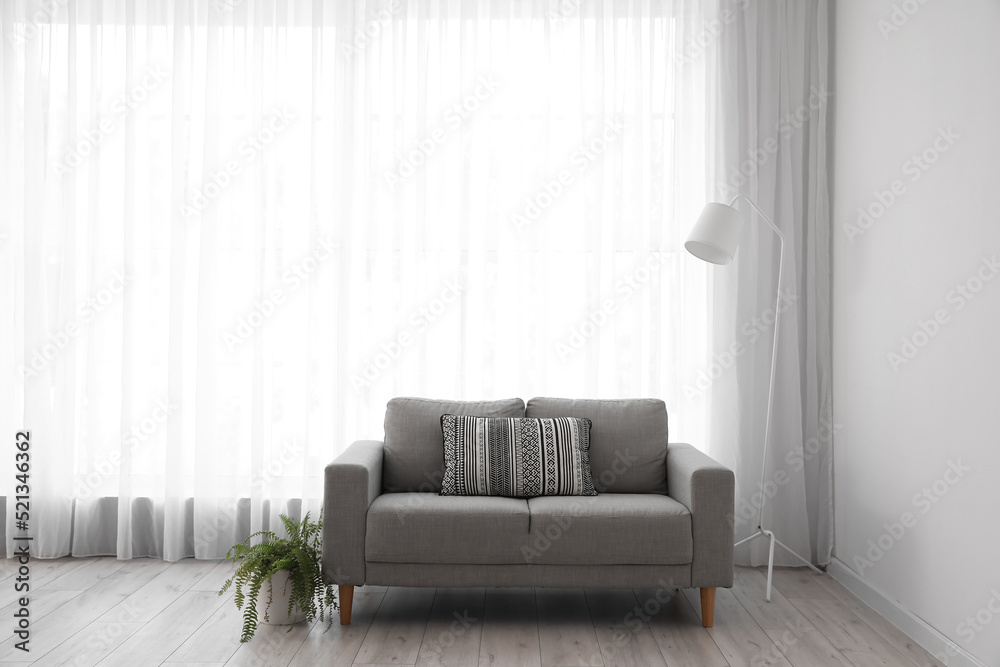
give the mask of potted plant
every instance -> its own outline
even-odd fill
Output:
[[[260,531],[251,535],[243,542],[234,546],[226,555],[237,564],[234,575],[224,583],[218,595],[223,595],[235,581],[235,604],[244,611],[241,642],[247,642],[253,637],[259,622],[259,606],[263,606],[264,622],[277,625],[293,625],[303,619],[310,623],[318,616],[321,622],[327,619],[327,630],[332,623],[334,610],[338,609],[333,586],[324,581],[321,565],[321,538],[322,520],[312,523],[307,512],[301,522],[296,522],[282,513],[281,518],[289,538],[279,538],[271,531]],[[262,538],[259,542],[251,544],[258,537]]]

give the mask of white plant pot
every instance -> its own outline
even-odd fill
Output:
[[[288,625],[305,621],[306,613],[296,609],[291,617],[288,613],[288,603],[292,589],[287,571],[280,570],[275,573],[262,585],[257,597],[257,613],[260,621],[271,625]],[[270,607],[268,607],[269,591],[273,589]]]

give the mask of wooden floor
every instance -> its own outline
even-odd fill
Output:
[[[263,626],[251,643],[239,645],[240,616],[230,593],[221,597],[216,594],[233,567],[227,563],[188,560],[174,563],[151,560],[120,561],[112,558],[67,558],[31,561],[30,654],[15,648],[11,620],[16,609],[14,560],[0,564],[0,616],[3,621],[0,665],[169,667],[377,665],[533,665],[680,666],[703,667],[778,665],[785,667],[941,665],[936,660],[830,578],[801,569],[776,570],[772,602],[763,601],[764,574],[756,569],[738,568],[734,589],[718,589],[714,629],[700,627],[698,591],[653,590],[357,588],[351,626],[299,625],[286,634],[285,628]]]

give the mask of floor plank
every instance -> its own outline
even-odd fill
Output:
[[[286,633],[286,627],[262,625],[251,642],[239,644],[242,615],[233,603],[232,591],[218,597],[217,591],[232,572],[232,562],[187,560],[171,563],[151,559],[65,558],[31,561],[31,654],[15,649],[12,635],[0,643],[0,667],[44,667],[48,665],[202,667],[347,667],[475,665],[653,667],[684,665],[731,667],[943,667],[931,655],[830,577],[799,568],[776,568],[772,602],[764,602],[765,573],[758,569],[737,567],[734,588],[717,590],[715,628],[701,628],[698,590],[629,590],[498,588],[441,589],[357,587],[352,625],[301,624]],[[7,578],[0,580],[0,616],[16,612],[13,563],[7,563]]]
[[[223,560],[217,562],[208,572],[191,586],[189,590],[205,590],[218,592],[227,579],[233,576],[235,569],[235,562]],[[203,561],[208,564],[213,561]]]
[[[543,665],[555,667],[573,667],[583,665],[603,665],[602,652],[596,635],[583,589],[557,589],[537,588],[536,593],[540,653]]]
[[[504,594],[525,594],[535,596],[535,589],[531,587],[486,587],[485,591],[487,595]]]
[[[541,667],[541,660],[536,603],[535,596],[521,593],[501,594],[486,594],[482,635],[479,657],[479,666],[502,667]]]
[[[72,590],[83,591],[99,583],[118,570],[129,564],[135,569],[141,567],[141,563],[159,563],[163,561],[147,561],[143,559],[137,559],[129,561],[108,557],[91,557],[82,559],[78,567],[71,568],[44,585],[50,590]]]
[[[149,622],[177,600],[181,594],[191,589],[193,585],[216,567],[213,561],[197,561],[190,558],[172,563],[168,563],[168,567],[117,605],[105,613],[99,620],[105,622]]]
[[[315,623],[289,664],[289,667],[348,667],[354,664],[355,659],[385,594],[385,591],[369,591],[367,587],[357,589],[354,595],[351,624],[341,626],[336,617],[328,630],[325,624]]]
[[[881,616],[872,608],[858,598],[839,582],[829,575],[813,575],[821,586],[827,589],[833,597],[865,622],[898,651],[919,667],[945,667],[943,663],[936,658],[929,652]]]
[[[731,667],[792,667],[775,644],[753,619],[729,589],[719,588],[717,592],[714,626],[707,631]],[[688,589],[683,592],[688,602],[700,617],[700,595],[697,589]]]
[[[399,587],[389,589],[378,612],[369,629],[356,658],[354,663],[380,664],[413,665],[417,658],[435,593],[434,588],[413,588]]]
[[[298,651],[316,623],[316,621],[298,623],[293,626],[260,625],[254,636],[248,643],[238,644],[238,649],[226,663],[226,667],[286,667]]]
[[[233,604],[230,596],[221,596],[209,591],[188,591],[178,595],[175,601],[146,624],[100,663],[100,667],[133,667],[137,665],[153,665],[164,661],[193,634],[224,604]]]
[[[894,648],[858,617],[835,600],[791,599],[790,602],[849,660],[857,667],[913,667],[912,663]]]
[[[728,667],[728,663],[708,632],[701,624],[701,620],[681,593],[671,590],[636,589],[636,594],[641,612],[640,618],[647,618],[652,633],[668,665],[676,664],[695,665],[702,667]]]
[[[119,561],[108,557],[109,565],[103,568],[90,564],[82,566],[88,568],[74,581],[90,583],[90,587],[77,593],[58,608],[32,623],[31,650],[36,659],[44,656],[123,600],[158,573],[161,561]],[[0,644],[0,660],[18,660],[23,652],[13,648],[17,637],[11,637]],[[68,580],[63,580],[63,588],[49,586],[46,590],[73,591]]]
[[[821,632],[826,636],[837,649],[857,667],[914,667],[912,661],[897,650],[862,619],[838,601],[829,588],[823,586],[820,581],[825,575],[819,575],[805,568],[777,568],[774,574],[775,587]]]
[[[461,588],[457,589],[437,589],[416,663],[417,667],[462,667],[469,664],[470,659],[477,661],[480,649],[485,601],[485,588]]]
[[[64,574],[82,565],[87,559],[64,557],[55,559],[30,559],[27,565],[30,579],[30,589],[36,592]],[[16,578],[21,575],[20,570],[21,564],[15,559],[7,559],[11,576],[0,582],[0,604],[5,606],[15,601],[20,596],[20,592],[15,590]]]
[[[93,622],[33,663],[34,667],[61,667],[69,664],[75,667],[93,667],[144,626],[139,623],[105,623]]]
[[[790,567],[776,567],[773,571],[773,587],[781,591],[784,596],[789,599],[834,600],[835,596],[825,587],[821,584],[819,580],[829,575],[819,575],[806,568]]]
[[[766,575],[762,572],[749,568],[737,568],[732,593],[789,662],[795,665],[822,667],[854,667],[851,663],[790,603],[778,589],[773,589],[771,602],[765,601]]]
[[[220,607],[177,648],[168,658],[173,661],[188,661],[227,662],[240,647],[243,619],[243,610],[237,608],[232,596],[227,596],[228,601]],[[259,628],[264,627],[262,614]],[[212,591],[198,591],[206,594]]]
[[[30,611],[32,622],[36,622],[50,613],[60,608],[70,600],[82,594],[82,591],[49,590],[44,589],[29,591],[28,595]],[[11,618],[20,605],[17,601],[0,608],[0,618]]]
[[[638,600],[632,590],[592,590],[586,590],[587,603],[601,650],[601,656],[606,667],[668,667],[648,625],[639,618]]]

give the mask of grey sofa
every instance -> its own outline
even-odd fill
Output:
[[[342,624],[349,624],[354,585],[453,587],[701,588],[703,625],[712,627],[716,587],[733,586],[733,550],[734,474],[689,444],[669,444],[665,403],[652,399],[607,400],[531,399],[526,405],[519,399],[483,402],[440,401],[416,398],[395,398],[387,404],[384,441],[357,441],[325,468],[323,567],[327,580],[339,585]],[[550,496],[522,499],[499,497],[439,495],[444,465],[440,416],[444,413],[504,417],[584,417],[592,420],[590,460],[597,496]]]

